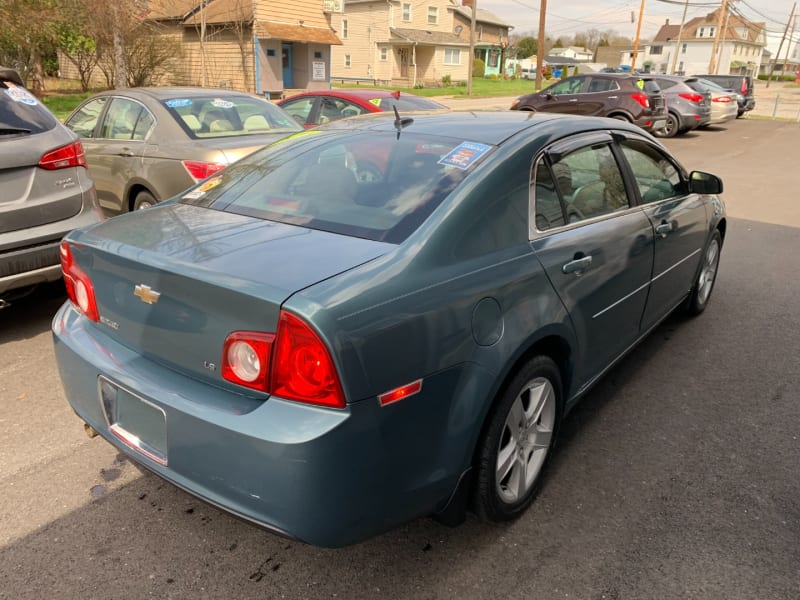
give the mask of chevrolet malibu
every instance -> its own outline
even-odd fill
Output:
[[[457,524],[469,508],[488,521],[508,521],[522,514],[539,491],[563,417],[611,366],[677,308],[696,315],[706,308],[715,282],[726,226],[721,180],[708,173],[687,170],[654,139],[635,126],[617,120],[506,111],[497,113],[375,114],[296,134],[245,158],[168,202],[71,233],[60,248],[69,299],[53,319],[55,352],[67,398],[91,436],[100,435],[133,460],[191,494],[266,529],[320,546],[345,546],[426,514]]]

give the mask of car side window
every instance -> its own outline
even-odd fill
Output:
[[[142,107],[142,109],[138,117],[133,133],[132,139],[137,140],[144,140],[155,122],[154,118],[148,110]]]
[[[580,93],[585,77],[573,77],[559,82],[545,89],[544,92],[554,95],[575,94]]]
[[[104,97],[99,97],[88,102],[81,107],[67,120],[66,125],[81,138],[93,138],[97,123],[107,102],[108,98]]]
[[[607,92],[619,89],[617,82],[612,79],[604,78],[592,78],[589,85],[588,92],[591,93]]]
[[[130,140],[143,138],[134,138],[134,131],[136,130],[140,115],[145,112],[143,107],[138,103],[127,99],[119,98],[113,98],[104,118],[101,128],[100,137],[106,139]]]
[[[555,174],[544,160],[540,160],[536,167],[533,180],[534,214],[536,229],[541,232],[565,225],[564,209],[560,195],[563,194],[567,195],[571,193],[571,178],[564,163],[558,163],[554,166]]]
[[[558,169],[569,173],[571,193],[564,195],[567,220],[571,222],[594,218],[629,208],[629,202],[620,168],[608,144],[603,143],[581,148],[563,156],[553,164],[553,170],[558,178]]]
[[[305,98],[301,98],[283,103],[281,107],[299,123],[304,126],[307,122],[314,105],[315,99],[307,97]]]
[[[676,166],[657,149],[647,143],[634,140],[626,140],[621,145],[623,153],[631,169],[643,203],[650,203],[674,197],[686,193],[687,186]]]
[[[367,111],[361,107],[354,104],[346,101],[342,101],[341,116],[344,118],[356,116],[363,114]]]

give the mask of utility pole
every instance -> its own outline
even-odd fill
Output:
[[[641,0],[641,5],[639,14],[636,34],[634,42],[633,52],[631,66],[631,74],[635,71],[636,62],[638,51],[641,29],[645,4],[645,0]]]
[[[467,96],[472,96],[472,72],[474,64],[474,54],[475,40],[476,26],[477,0],[472,0],[471,5],[471,14],[470,37],[468,73],[467,88]]]
[[[786,54],[783,65],[781,75],[785,75],[791,49],[792,38],[793,38],[797,22],[797,16],[794,17],[794,22],[792,25],[791,33],[789,35],[789,40],[787,44],[787,49]]]
[[[782,48],[784,42],[789,29],[789,24],[793,21],[796,8],[796,2],[795,2],[792,9],[791,14],[787,22],[786,27],[777,52],[776,57],[772,62],[769,73],[767,81],[766,87],[769,87],[776,63],[779,58]]]
[[[537,45],[536,76],[535,83],[536,91],[540,91],[542,88],[542,71],[544,59],[546,10],[546,0],[540,0],[540,6],[539,23]]]
[[[717,66],[716,55],[720,39],[724,25],[724,20],[727,13],[728,0],[723,0],[719,16],[716,33],[712,48],[708,72],[710,74],[716,74],[717,70]]]
[[[678,55],[680,50],[683,30],[687,14],[689,0],[685,0],[684,8],[681,23],[679,29],[676,45],[676,49],[673,57],[671,66],[670,73],[674,75],[676,70],[676,66]]]

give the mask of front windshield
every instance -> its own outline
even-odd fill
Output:
[[[182,202],[249,216],[380,241],[399,243],[406,239],[456,187],[493,147],[464,140],[403,133],[398,139],[396,132],[361,131],[329,132],[309,130],[275,144],[242,160],[185,194]]]
[[[302,129],[285,111],[271,103],[258,97],[239,94],[227,94],[223,92],[218,95],[203,97],[192,96],[171,98],[163,101],[163,105],[192,139],[215,138],[271,133],[288,134],[296,132]]]

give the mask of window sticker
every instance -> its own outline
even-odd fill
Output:
[[[644,84],[645,84],[644,80],[640,79],[636,82],[637,87],[641,88],[639,89],[644,89]]]
[[[204,182],[200,185],[183,196],[183,199],[187,199],[191,200],[198,199],[205,195],[206,192],[216,187],[221,183],[222,179],[221,177],[215,177]]]
[[[468,168],[482,156],[491,149],[491,146],[485,144],[470,142],[463,142],[437,162],[440,164],[452,166],[464,170]]]
[[[32,106],[36,106],[38,104],[38,100],[29,92],[24,88],[10,82],[7,83],[8,88],[4,91],[12,100]]]
[[[382,98],[374,98],[369,100],[370,103],[376,106],[380,106]]]
[[[174,99],[170,99],[165,102],[165,105],[170,108],[174,108],[190,106],[193,102],[189,99],[183,98],[178,98]]]
[[[228,109],[232,108],[235,106],[234,102],[229,101],[219,98],[212,100],[211,104],[215,107],[219,108]]]

